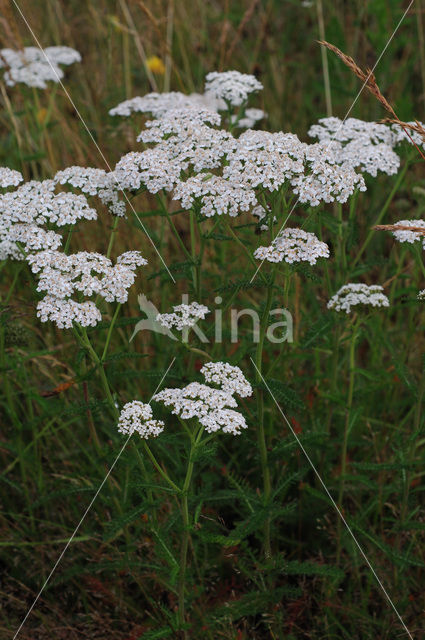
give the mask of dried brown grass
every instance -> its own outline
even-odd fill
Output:
[[[376,225],[372,228],[375,230],[394,231],[408,231],[417,233],[425,235],[425,229],[422,227],[417,227],[399,224],[392,225],[390,224],[388,225]]]
[[[381,121],[385,123],[397,124],[403,128],[412,143],[425,161],[425,156],[422,151],[414,141],[410,135],[409,130],[420,134],[425,143],[425,130],[420,123],[416,120],[414,125],[404,122],[399,118],[391,105],[381,91],[378,85],[372,69],[368,68],[362,70],[352,57],[347,55],[334,45],[326,41],[320,40],[319,43],[337,55],[342,61],[363,83],[363,88],[366,88],[380,103],[391,116],[391,118]]]

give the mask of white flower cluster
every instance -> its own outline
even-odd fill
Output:
[[[294,193],[298,194],[299,201],[316,207],[322,202],[330,203],[336,201],[344,204],[356,190],[365,191],[366,187],[363,177],[359,174],[347,163],[340,165],[336,164],[332,149],[325,144],[320,143],[308,145],[305,151],[305,172],[291,180]]]
[[[273,133],[262,131],[248,130],[240,135],[234,149],[228,156],[228,165],[224,167],[223,174],[229,180],[246,188],[254,188],[262,186],[272,191],[277,190],[286,181],[290,181],[304,172],[304,162],[307,145],[301,142],[295,134],[281,132]]]
[[[118,198],[118,192],[120,188],[119,182],[113,172],[107,172],[101,169],[76,166],[72,166],[57,172],[54,178],[54,182],[62,185],[67,184],[79,189],[84,193],[93,196],[98,196],[102,203],[106,205],[112,214],[118,216],[125,216],[125,203]]]
[[[163,118],[172,110],[190,109],[197,110],[205,108],[215,111],[227,111],[227,103],[237,107],[246,101],[250,94],[263,89],[262,85],[254,76],[240,73],[235,71],[221,73],[213,72],[207,75],[204,94],[194,93],[187,95],[180,92],[150,93],[142,97],[138,96],[121,103],[109,111],[110,115],[127,117],[136,112],[150,114],[155,118]],[[258,121],[264,118],[266,114],[261,109],[247,108],[241,119],[236,115],[231,116],[232,124],[240,128],[251,128]]]
[[[16,186],[23,181],[23,176],[19,171],[13,170],[7,167],[0,167],[0,188],[6,188],[10,186]]]
[[[411,144],[424,145],[424,141],[420,133],[394,123],[389,125],[373,122],[367,122],[354,118],[348,118],[343,121],[336,117],[321,118],[318,124],[312,126],[308,133],[312,137],[316,137],[322,141],[335,141],[341,143],[352,161],[356,162],[355,155],[356,147],[359,147],[360,157],[358,167],[363,163],[362,155],[371,154],[371,160],[376,147],[376,167],[372,169],[376,176],[376,169],[389,173],[385,166],[386,161],[389,168],[399,160],[395,154],[395,158],[388,153],[388,148],[393,149],[402,143],[407,142]],[[421,122],[410,121],[405,124],[424,126]],[[391,173],[396,172],[390,169]],[[363,169],[369,172],[369,169]],[[381,149],[378,148],[383,145]]]
[[[120,413],[118,424],[118,431],[123,434],[131,435],[135,432],[139,433],[140,437],[146,439],[153,437],[157,437],[164,429],[164,423],[159,420],[153,419],[153,414],[152,409],[149,404],[145,404],[139,401],[135,400],[125,404]]]
[[[13,50],[8,48],[0,50],[0,68],[6,68],[4,76],[5,83],[9,86],[13,86],[19,83],[22,83],[32,87],[43,89],[47,88],[47,82],[58,82],[65,75],[59,65],[70,65],[81,60],[81,56],[77,50],[64,46],[52,46],[42,50],[36,47],[26,47],[20,51]]]
[[[242,398],[252,394],[252,389],[240,370],[236,367],[227,368],[225,363],[217,363],[206,365],[201,370],[205,378],[221,386],[219,390],[204,384],[194,382],[181,389],[165,389],[156,394],[153,399],[171,407],[174,414],[184,419],[197,418],[200,424],[204,426],[208,433],[212,433],[221,429],[224,433],[230,433],[234,435],[239,435],[242,429],[248,428],[244,416],[233,409],[238,406],[233,394],[238,393]]]
[[[172,406],[172,413],[184,419],[197,418],[209,434],[220,429],[225,433],[231,433],[239,436],[241,428],[247,428],[244,416],[228,407],[237,407],[237,403],[232,394],[221,391],[200,383],[194,382],[181,389],[165,389],[156,394],[152,399],[162,402],[166,407]]]
[[[424,233],[414,231],[404,230],[396,230],[392,231],[393,235],[397,241],[402,243],[406,242],[409,243],[413,243],[417,241],[422,241],[423,248],[425,249],[425,221],[420,219],[418,220],[402,220],[394,224],[398,226],[410,227],[424,230]]]
[[[316,137],[322,142],[327,142],[337,164],[357,167],[362,171],[376,177],[378,170],[389,175],[396,174],[400,165],[400,157],[392,150],[402,138],[399,132],[395,133],[390,126],[373,122],[367,122],[354,118],[349,118],[343,121],[335,117],[321,118],[318,124],[312,126],[308,133],[312,137]]]
[[[209,310],[207,306],[194,302],[190,304],[182,304],[173,307],[173,313],[158,314],[155,319],[163,326],[169,329],[175,329],[182,332],[184,328],[190,328],[194,326],[199,319],[204,319]]]
[[[301,142],[296,135],[282,132],[274,133],[249,130],[236,139],[227,131],[215,128],[220,124],[220,117],[216,110],[197,104],[188,105],[182,94],[153,94],[124,103],[119,108],[120,113],[127,113],[132,110],[149,111],[158,118],[148,122],[137,139],[144,143],[152,143],[156,146],[139,153],[129,153],[117,163],[114,173],[121,186],[134,190],[144,187],[152,193],[175,190],[173,198],[181,201],[183,207],[189,208],[199,202],[202,214],[209,216],[226,214],[233,216],[258,205],[256,189],[276,191],[285,183],[290,184],[301,202],[316,206],[323,202],[346,202],[356,189],[366,190],[364,178],[348,163],[338,164],[333,150],[320,143],[311,145]],[[243,103],[251,92],[263,88],[254,77],[233,72],[213,73],[207,76],[206,92],[237,106]],[[246,110],[244,117],[250,125],[264,115],[262,110]],[[221,174],[208,172],[221,168]],[[237,116],[233,115],[233,122],[237,125]]]
[[[17,260],[25,260],[26,254],[48,249],[56,250],[62,245],[62,237],[58,234],[52,231],[48,231],[34,224],[15,224],[8,228],[6,233],[3,236],[2,229],[2,223],[0,217],[0,259],[3,260],[10,258]]]
[[[234,181],[216,175],[201,173],[188,179],[184,182],[178,183],[174,191],[173,199],[179,200],[184,208],[190,209],[196,201],[200,201],[200,211],[207,217],[211,217],[217,215],[227,214],[232,217],[237,216],[240,211],[247,211],[257,202],[255,192]]]
[[[336,311],[345,311],[348,315],[353,307],[359,305],[370,305],[374,307],[389,307],[389,300],[383,293],[383,287],[378,285],[368,285],[360,283],[350,283],[340,288],[336,294],[330,299],[327,305],[328,309],[332,309]]]
[[[418,293],[417,298],[420,300],[425,300],[425,289],[423,290],[422,290]]]
[[[340,166],[336,164],[331,153],[321,144],[308,145],[300,141],[296,135],[248,130],[232,142],[227,140],[227,144],[221,146],[221,152],[227,157],[222,176],[202,173],[177,184],[173,198],[181,201],[183,207],[190,208],[196,200],[201,201],[201,212],[207,216],[226,213],[234,217],[241,211],[246,211],[257,204],[256,188],[278,190],[285,182],[289,182],[301,202],[316,206],[322,202],[332,202],[336,200],[343,204],[357,188],[364,192],[366,188],[363,177],[347,165]]]
[[[212,128],[216,125],[220,125],[220,115],[213,111],[206,109],[169,111],[166,116],[158,120],[148,121],[146,125],[147,129],[141,132],[138,138],[139,141],[157,143],[156,150],[161,150],[165,152],[169,162],[180,167],[180,171],[186,171],[191,165],[196,172],[206,169],[216,168],[220,166],[224,157],[235,145],[235,140],[229,132]]]
[[[119,116],[128,117],[134,112],[146,113],[150,114],[155,118],[160,118],[167,114],[170,110],[205,107],[215,111],[225,109],[226,105],[215,99],[212,95],[195,93],[187,95],[180,92],[171,92],[159,93],[153,92],[142,97],[138,96],[121,103],[109,111],[110,116]]]
[[[101,319],[101,313],[93,301],[78,302],[71,299],[61,299],[54,296],[46,295],[37,305],[37,315],[42,322],[53,321],[59,329],[72,328],[73,322],[83,326],[95,326]]]
[[[98,295],[109,302],[116,301],[122,303],[126,301],[128,296],[128,290],[134,282],[136,276],[135,271],[138,266],[146,265],[147,261],[136,251],[127,252],[119,256],[115,265],[104,255],[93,252],[80,252],[68,255],[58,251],[46,250],[28,256],[27,260],[31,267],[33,272],[39,275],[38,291],[46,293],[46,297],[37,305],[38,315],[44,323],[49,319],[55,322],[59,328],[70,328],[73,322],[77,322],[83,326],[94,326],[102,317],[93,302],[77,302],[69,298],[75,293],[86,296]]]
[[[326,243],[319,240],[314,234],[298,228],[284,228],[276,237],[268,247],[260,246],[254,253],[254,257],[260,260],[265,260],[276,263],[284,261],[291,264],[295,262],[306,261],[312,265],[316,264],[318,258],[322,257],[329,258],[329,249]]]
[[[143,185],[153,194],[163,189],[170,191],[179,183],[182,172],[192,167],[197,172],[207,169],[218,168],[221,164],[224,157],[235,144],[235,140],[229,132],[215,129],[208,124],[219,124],[221,118],[216,112],[205,109],[184,109],[177,111],[169,111],[162,119],[146,122],[147,129],[140,134],[139,140],[156,143],[155,148],[136,153],[132,152],[122,157],[115,167],[114,173],[115,177],[122,187],[137,190]]]
[[[321,141],[336,141],[344,144],[348,143],[357,138],[366,140],[370,144],[375,144],[384,143],[391,147],[394,147],[394,137],[390,127],[384,124],[373,122],[369,122],[354,118],[347,118],[344,121],[336,117],[328,117],[319,119],[319,124],[312,125],[308,132],[308,136],[317,138]]]
[[[55,194],[55,180],[45,180],[41,182],[35,181],[26,182],[15,190],[0,195],[0,217],[7,219],[12,223],[29,223],[41,225],[48,222],[60,226],[74,224],[80,219],[93,220],[97,219],[97,212],[89,206],[87,199],[83,195],[63,192]]]
[[[226,72],[211,72],[207,74],[205,84],[205,93],[213,95],[217,99],[222,100],[233,106],[240,106],[247,100],[250,94],[262,90],[264,86],[253,75],[243,74],[237,71],[228,71]]]
[[[158,119],[148,121],[145,125],[146,129],[139,134],[137,140],[145,143],[152,142],[160,142],[165,138],[169,136],[176,136],[178,142],[185,141],[191,135],[194,128],[207,124],[218,126],[221,121],[220,115],[215,111],[205,108],[194,109],[192,108],[171,110]]]
[[[0,253],[1,259],[11,258],[23,261],[27,252],[51,249],[57,249],[60,245],[62,240],[60,236],[52,231],[43,230],[43,225],[50,223],[60,226],[71,224],[82,218],[92,220],[98,218],[95,210],[90,208],[85,196],[68,193],[55,193],[55,182],[51,180],[45,180],[41,182],[33,181],[25,183],[17,189],[0,195]]]
[[[173,161],[165,149],[161,148],[154,148],[139,152],[131,152],[123,156],[116,165],[113,173],[123,189],[136,190],[140,189],[143,184],[150,193],[155,194],[162,190],[171,191],[175,185],[179,182],[182,168],[178,161]]]
[[[267,114],[263,110],[256,108],[249,108],[245,110],[243,117],[239,117],[238,115],[234,115],[230,117],[230,121],[233,126],[240,128],[250,129],[255,126],[257,122],[265,118],[266,118]]]
[[[252,395],[252,387],[243,374],[239,367],[231,365],[226,362],[208,362],[200,370],[206,381],[217,385],[224,391],[234,394],[235,393],[241,397],[248,397]]]
[[[414,143],[418,145],[425,146],[423,137],[419,133],[408,128],[404,129],[404,128],[397,124],[392,124],[391,127],[394,137],[394,146],[399,144],[405,142],[412,144]],[[419,124],[423,128],[425,129],[425,124],[421,122],[410,121],[405,124],[415,125]]]

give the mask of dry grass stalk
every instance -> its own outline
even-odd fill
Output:
[[[419,121],[415,120],[415,124],[403,122],[398,119],[393,119],[387,118],[381,121],[386,124],[397,124],[401,125],[405,128],[420,134],[425,143],[425,129]]]
[[[4,36],[1,37],[2,47],[11,47],[17,49],[23,49],[23,42],[19,30],[17,26],[14,12],[12,7],[12,3],[7,0],[0,0],[0,24],[2,25],[4,32]]]
[[[251,4],[247,8],[237,28],[235,36],[231,45],[229,49],[225,54],[225,60],[231,60],[235,47],[238,45],[241,38],[244,30],[247,25],[250,21],[253,16],[258,4],[259,4],[259,0],[252,0]]]
[[[408,231],[417,233],[425,235],[425,228],[421,227],[417,227],[398,224],[393,225],[389,224],[390,225],[377,225],[371,228],[375,230],[394,231]]]
[[[340,49],[326,41],[319,41],[319,43],[335,53],[344,63],[347,67],[351,69],[356,76],[364,83],[364,85],[370,92],[397,121],[400,122],[392,107],[380,90],[377,84],[376,79],[372,70],[368,68],[364,71],[357,65],[353,58],[343,53]]]
[[[356,64],[353,58],[342,52],[340,49],[326,41],[320,40],[319,43],[337,55],[342,61],[363,83],[363,87],[366,87],[373,96],[381,103],[385,110],[391,114],[392,118],[385,121],[397,124],[402,127],[406,134],[421,156],[425,161],[425,156],[421,150],[409,134],[409,129],[418,132],[425,139],[425,131],[417,120],[415,125],[410,125],[400,120],[391,105],[382,93],[377,84],[375,76],[372,70],[368,68],[364,71]]]

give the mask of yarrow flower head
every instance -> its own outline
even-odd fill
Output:
[[[393,226],[406,227],[405,229],[400,229],[392,231],[393,235],[397,241],[402,243],[406,242],[412,244],[417,241],[421,241],[424,249],[425,249],[425,220],[402,220],[397,223]],[[423,229],[423,233],[414,229]],[[413,230],[409,230],[410,227]]]
[[[376,177],[378,171],[391,175],[397,173],[400,165],[399,156],[392,150],[397,143],[397,137],[390,126],[374,122],[367,122],[354,118],[348,118],[343,121],[335,117],[321,118],[318,124],[312,126],[307,133],[312,137],[316,137],[322,142],[326,142],[338,165],[346,165],[358,168],[362,171]]]
[[[194,128],[201,127],[206,124],[219,126],[221,119],[220,115],[215,111],[205,108],[187,108],[185,109],[177,109],[169,111],[161,118],[146,122],[145,129],[139,135],[137,140],[145,143],[152,142],[160,142],[165,138],[169,136],[176,136],[180,140],[186,140],[192,133]]]
[[[254,188],[261,186],[273,191],[277,190],[285,181],[289,181],[304,172],[304,162],[307,145],[301,142],[295,134],[281,132],[273,133],[262,131],[248,130],[240,135],[234,149],[228,155],[228,165],[224,168],[223,175],[234,183],[242,186]]]
[[[39,275],[38,291],[46,293],[46,297],[37,305],[38,315],[42,322],[53,320],[59,328],[71,328],[74,321],[84,326],[95,326],[102,316],[92,301],[80,303],[69,298],[76,292],[86,296],[99,295],[107,301],[125,303],[128,297],[128,291],[136,277],[135,271],[138,266],[146,265],[147,261],[136,251],[127,252],[119,256],[115,265],[104,255],[93,252],[80,252],[68,255],[58,251],[46,250],[26,257],[33,272]]]
[[[218,385],[222,389],[216,389],[210,386],[196,382],[191,383],[182,389],[165,389],[156,394],[153,399],[161,402],[168,407],[172,407],[172,413],[184,419],[196,418],[209,434],[221,430],[225,433],[230,433],[238,436],[247,426],[244,416],[233,409],[238,406],[233,394],[237,393],[242,397],[246,397],[252,394],[252,388],[238,367],[234,367],[222,362],[205,364],[201,371],[206,380]]]
[[[212,111],[227,111],[227,106],[223,99],[217,96],[212,92],[207,90],[204,94],[193,93],[187,95],[180,92],[149,93],[142,97],[138,96],[124,101],[109,111],[109,115],[127,117],[134,113],[140,113],[149,114],[155,118],[162,118],[172,111],[184,109],[198,109],[206,108]],[[235,114],[230,117],[231,124],[239,128],[251,128],[260,120],[267,116],[261,109],[253,108],[247,108],[241,116]]]
[[[52,231],[47,231],[41,227],[31,224],[15,224],[11,226],[3,236],[1,218],[0,220],[0,259],[5,259],[10,258],[21,261],[26,259],[26,254],[49,249],[58,249],[62,243],[62,237],[58,234]]]
[[[0,195],[0,216],[4,219],[8,218],[11,223],[31,223],[39,225],[50,223],[60,226],[75,224],[79,219],[93,220],[97,219],[97,212],[90,207],[84,195],[69,193],[55,193],[55,180],[35,181],[33,180],[25,183],[15,190]]]
[[[221,429],[226,433],[233,433],[233,435],[239,435],[241,429],[247,427],[244,417],[231,409],[238,406],[236,401],[231,393],[215,389],[197,382],[193,382],[181,389],[165,389],[154,395],[153,400],[162,402],[166,407],[172,407],[172,413],[184,419],[198,418],[199,423],[203,425],[208,433],[216,432]]]
[[[144,142],[154,142],[156,147],[140,152],[131,152],[121,158],[114,169],[114,175],[121,187],[136,190],[144,186],[152,194],[164,189],[168,191],[180,184],[181,173],[192,167],[196,172],[220,167],[224,157],[235,144],[235,140],[229,132],[216,129],[211,126],[220,122],[220,117],[216,112],[203,108],[201,109],[187,109],[171,111],[159,120],[146,122],[147,129],[140,134],[139,139]]]
[[[300,141],[296,135],[290,133],[247,130],[237,139],[235,147],[226,153],[227,163],[223,170],[223,176],[231,182],[241,188],[254,190],[259,187],[274,191],[278,190],[284,183],[290,184],[302,203],[307,203],[316,206],[322,202],[345,202],[356,189],[366,190],[364,179],[349,166],[340,167],[335,162],[334,158],[324,145],[319,144],[309,145]]]
[[[405,128],[395,123],[391,125],[391,130],[393,134],[393,146],[396,146],[402,143],[406,142],[410,144],[414,144],[424,146],[424,141],[422,135],[418,132],[406,127]],[[419,125],[423,129],[425,128],[425,124],[419,121],[410,121],[405,124],[415,126]]]
[[[217,385],[224,391],[244,397],[252,396],[252,387],[243,374],[240,368],[225,362],[208,362],[202,367],[200,371],[203,375],[206,381]]]
[[[8,48],[0,50],[0,68],[6,68],[4,76],[5,81],[8,86],[13,86],[19,83],[25,84],[31,87],[43,89],[47,88],[47,82],[58,82],[65,75],[59,65],[70,65],[81,60],[81,56],[77,50],[64,46],[52,46],[42,50],[37,47],[26,47],[20,51],[13,50]]]
[[[101,169],[76,166],[72,166],[57,172],[54,178],[55,182],[62,185],[67,184],[79,189],[84,193],[93,196],[98,196],[102,203],[105,204],[113,215],[121,216],[125,216],[125,203],[119,200],[118,193],[121,187],[114,172],[107,172]]]
[[[307,145],[305,152],[305,172],[291,181],[294,193],[298,194],[299,201],[316,207],[322,202],[330,203],[336,201],[344,204],[356,190],[365,191],[366,185],[362,176],[355,171],[353,167],[346,163],[337,165],[332,148],[323,143]]]
[[[55,183],[51,180],[45,180],[41,182],[35,181],[27,182],[16,189],[0,195],[0,251],[1,259],[11,258],[17,260],[25,260],[25,253],[50,249],[57,249],[62,241],[61,236],[42,227],[48,223],[59,227],[70,224],[74,224],[80,219],[94,220],[98,217],[96,211],[89,206],[85,196],[68,193],[55,194]],[[16,176],[9,178],[19,180]]]
[[[316,264],[318,257],[329,258],[329,249],[327,245],[321,241],[312,233],[296,228],[284,228],[276,237],[268,247],[260,246],[254,253],[254,257],[258,259],[276,263],[284,261],[290,264],[303,261],[308,262],[312,265]]]
[[[174,190],[173,199],[181,201],[182,206],[189,209],[193,206],[195,202],[199,201],[200,205],[200,212],[207,217],[226,214],[232,217],[237,216],[240,211],[248,211],[251,207],[257,203],[256,196],[253,190],[246,186],[242,185],[235,180],[227,179],[211,174],[202,173],[195,176],[191,177],[184,182],[179,182]]]
[[[361,283],[350,283],[340,288],[336,294],[330,299],[327,305],[328,309],[332,309],[336,311],[345,311],[348,315],[351,311],[352,307],[360,305],[364,305],[376,307],[389,307],[389,301],[387,297],[383,292],[383,287],[378,285],[368,285]]]
[[[232,125],[238,128],[242,128],[249,129],[253,128],[257,123],[259,121],[265,118],[267,114],[261,109],[255,108],[249,108],[245,110],[243,117],[236,115],[231,116],[230,121]]]
[[[171,191],[180,179],[181,172],[183,168],[181,163],[177,160],[172,159],[166,149],[162,148],[154,148],[139,152],[131,152],[123,156],[116,165],[114,170],[114,174],[117,180],[122,187],[133,191],[139,190],[143,185],[151,193],[155,194],[162,190]]]
[[[150,405],[136,400],[125,404],[120,413],[118,424],[118,431],[123,434],[127,435],[131,435],[136,432],[144,439],[152,437],[157,437],[164,429],[164,423],[160,420],[153,419],[153,413]]]
[[[163,326],[169,329],[175,329],[178,331],[183,331],[183,329],[193,327],[199,319],[205,319],[206,314],[210,312],[207,306],[194,302],[190,304],[182,304],[173,307],[173,313],[158,314],[155,320]]]
[[[71,328],[74,322],[82,326],[96,326],[101,320],[101,313],[93,301],[78,302],[71,299],[62,299],[47,294],[37,305],[37,315],[42,322],[50,321],[55,323],[58,328]]]
[[[23,176],[19,171],[13,170],[7,167],[0,167],[0,188],[6,188],[10,186],[16,186],[23,181]]]
[[[179,166],[181,171],[186,170],[192,165],[196,172],[205,169],[218,168],[221,164],[225,155],[235,146],[236,142],[232,135],[224,130],[215,129],[214,125],[219,125],[221,120],[220,115],[214,111],[204,108],[192,109],[172,110],[158,120],[147,121],[145,129],[139,135],[138,140],[147,143],[152,142],[157,144],[156,149],[165,152],[168,161]]]
[[[215,98],[223,100],[233,106],[240,106],[247,100],[250,94],[262,90],[264,86],[253,75],[243,74],[237,71],[228,71],[226,72],[211,72],[207,74],[205,84],[205,93],[213,95]]]
[[[113,116],[118,115],[118,116],[127,117],[136,112],[149,114],[155,118],[160,118],[166,115],[170,111],[178,109],[183,109],[204,107],[216,111],[220,108],[225,108],[225,104],[222,104],[211,95],[204,95],[195,93],[187,95],[180,92],[171,92],[159,93],[153,92],[142,97],[138,96],[121,103],[109,111],[109,114]]]

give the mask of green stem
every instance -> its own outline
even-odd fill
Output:
[[[211,356],[206,352],[202,350],[195,347],[193,347],[183,340],[179,340],[179,341],[185,348],[191,352],[196,354],[201,355],[209,360],[212,360]]]
[[[108,258],[110,258],[118,226],[119,220],[119,216],[114,216],[114,219],[107,249],[106,256]]]
[[[190,261],[192,261],[192,257],[185,245],[169,213],[166,205],[163,201],[162,197],[158,195],[157,200],[163,213],[164,213],[171,228],[176,238],[186,257]]]
[[[68,233],[64,248],[64,253],[67,254],[68,254],[69,249],[71,240],[72,238],[74,227],[75,226],[71,226],[68,232]]]
[[[422,245],[418,243],[415,243],[415,253],[417,261],[418,264],[422,274],[425,278],[425,267],[422,258]]]
[[[171,479],[168,475],[162,468],[146,442],[147,441],[143,441],[143,445],[146,452],[152,463],[156,469],[162,477],[170,486],[172,488],[178,493],[180,493],[180,489]]]
[[[358,324],[355,323],[352,330],[352,334],[350,342],[349,357],[349,383],[346,409],[342,451],[341,456],[341,463],[339,487],[338,498],[337,504],[340,511],[342,511],[342,507],[346,469],[347,453],[348,440],[350,423],[350,414],[353,401],[353,397],[355,374],[355,346],[358,333]],[[342,523],[341,518],[338,518],[337,533],[337,565],[340,561],[341,549],[341,533]]]
[[[196,250],[196,234],[195,230],[196,212],[191,208],[190,215],[190,226],[191,248],[191,259],[193,263],[192,271],[193,277],[193,284],[194,290],[198,300],[200,300],[200,265],[197,259]]]
[[[20,264],[18,268],[15,271],[13,279],[6,297],[4,303],[6,305],[7,305],[11,298],[15,288],[19,275],[23,268],[23,264]]]
[[[343,221],[343,213],[342,204],[338,203],[336,206],[338,214],[338,258],[339,268],[342,272],[342,282],[346,281],[345,280],[345,276],[347,269],[347,259],[345,247],[346,241],[344,230]]]
[[[257,387],[257,404],[258,424],[257,435],[263,480],[263,497],[265,505],[268,505],[271,493],[271,482],[270,471],[268,463],[267,447],[264,423],[264,390]],[[267,296],[263,315],[261,319],[259,340],[257,346],[255,359],[256,369],[255,380],[258,387],[262,382],[262,363],[264,340],[266,333],[269,314],[273,298],[273,289],[275,270],[273,270],[271,283],[267,289]],[[264,549],[266,558],[271,558],[270,519],[267,517],[264,527]]]
[[[203,431],[203,426],[198,431],[196,438],[191,437],[191,446],[189,456],[189,461],[183,486],[181,493],[182,497],[181,505],[183,525],[183,533],[180,552],[180,568],[178,590],[178,616],[179,626],[183,627],[185,620],[185,585],[188,545],[189,543],[189,533],[190,523],[188,503],[188,494],[193,473],[194,464],[193,459],[194,453],[201,439]],[[186,630],[183,637],[187,638]]]
[[[255,260],[251,252],[242,241],[238,238],[230,224],[226,221],[225,226],[227,230],[233,238],[246,254],[250,261],[253,265],[256,271],[263,281],[263,282],[267,284],[266,278],[264,276],[258,269],[259,266]]]
[[[100,360],[103,363],[106,357],[110,342],[112,336],[112,332],[120,309],[121,308],[121,304],[120,302],[117,306],[111,321],[108,331],[105,343],[103,352]]]
[[[324,86],[325,90],[326,108],[327,115],[328,117],[332,116],[332,109],[331,92],[329,71],[327,53],[327,49],[323,46],[321,46],[322,69],[323,73]],[[317,13],[319,36],[321,41],[326,41],[324,21],[322,0],[317,0]]]
[[[88,351],[94,363],[96,364],[99,371],[103,387],[115,419],[119,419],[119,411],[116,405],[111,392],[103,364],[101,360],[92,346],[87,334],[86,328],[80,326],[81,336],[77,328],[73,331],[79,341]]]

